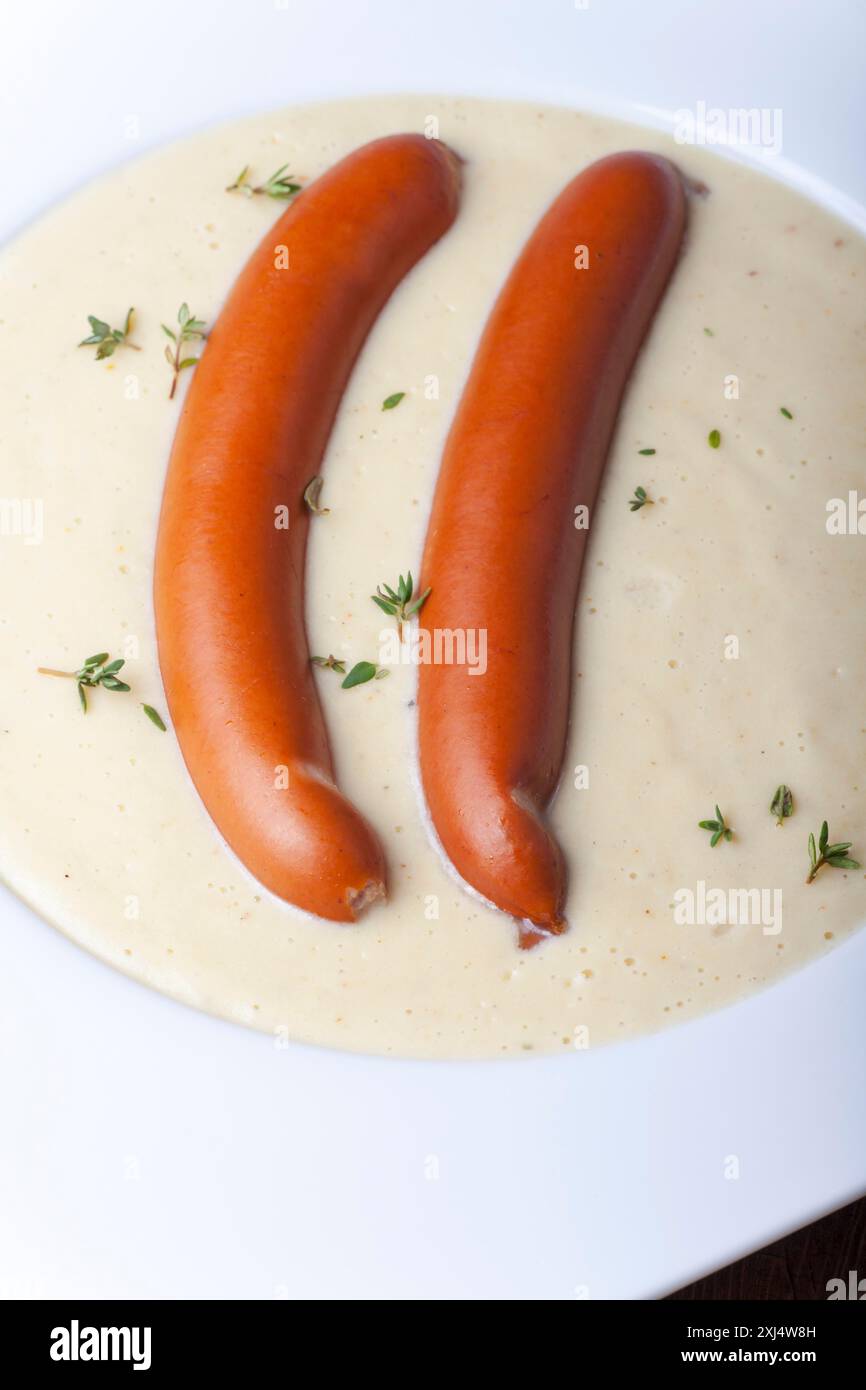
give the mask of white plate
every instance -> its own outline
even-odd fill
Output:
[[[664,1293],[866,1190],[866,932],[764,994],[728,1010],[647,1039],[565,1058],[465,1064],[395,1062],[287,1046],[185,1010],[99,965],[7,895],[0,899],[0,1111],[4,1118],[0,1173],[0,1296],[486,1298],[648,1297]],[[859,70],[866,11],[843,3],[792,7],[781,0],[588,0],[438,0],[434,6],[393,1],[153,0],[147,5],[90,0],[72,7],[46,0],[5,16],[0,118],[5,167],[2,236],[100,169],[215,119],[316,97],[390,88],[531,97],[659,121],[666,110],[707,105],[782,108],[786,158],[866,201],[861,142],[866,106]],[[777,163],[775,168],[822,197],[820,185]],[[854,215],[844,196],[832,197],[836,209]]]

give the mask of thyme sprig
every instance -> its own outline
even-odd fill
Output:
[[[182,356],[184,345],[194,341],[202,341],[207,337],[205,321],[196,319],[190,312],[188,305],[184,302],[179,308],[177,316],[178,327],[176,331],[162,323],[163,330],[175,347],[165,346],[165,357],[173,372],[169,400],[174,398],[180,373],[185,370],[196,365],[200,359],[195,356]]]
[[[90,335],[80,342],[78,346],[96,346],[95,360],[100,361],[112,356],[119,346],[125,346],[137,351],[141,350],[138,345],[129,341],[129,335],[132,330],[134,317],[134,308],[130,307],[127,312],[123,329],[112,329],[109,324],[93,315],[87,315],[91,330]]]
[[[110,659],[109,653],[101,652],[87,658],[77,671],[68,671],[42,667],[37,668],[37,673],[75,680],[79,699],[83,713],[88,713],[87,689],[101,688],[114,693],[128,693],[132,689],[128,684],[119,678],[118,674],[125,664],[125,659]],[[166,726],[162,718],[154,708],[146,703],[140,706],[149,720],[161,731],[166,732]]]
[[[646,491],[642,486],[637,486],[634,495],[629,501],[630,511],[635,512],[647,505],[654,505],[653,499],[649,497]]]
[[[310,658],[312,664],[323,669],[331,669],[345,677],[341,683],[341,688],[349,689],[373,679],[382,679],[389,674],[388,669],[368,661],[361,661],[355,664],[347,675],[344,660],[336,658],[332,653],[326,658],[317,655]]]
[[[345,674],[345,661],[341,659],[336,658],[333,654],[329,654],[327,658],[320,656],[312,656],[310,659],[312,665],[325,669],[331,669],[341,674]]]
[[[857,869],[861,867],[859,863],[848,855],[853,842],[844,842],[829,844],[828,824],[826,820],[821,825],[817,847],[814,834],[810,833],[808,840],[810,863],[810,871],[805,883],[810,885],[822,867],[826,866],[842,869]]]
[[[407,572],[406,577],[399,575],[397,590],[386,584],[377,586],[377,593],[370,597],[386,615],[396,618],[398,631],[402,640],[404,624],[413,616],[417,614],[431,593],[430,587],[413,599],[414,583],[411,572]]]
[[[710,848],[715,847],[723,839],[729,842],[733,836],[733,829],[727,825],[718,805],[715,805],[715,819],[702,820],[698,824],[700,828],[711,831]]]
[[[80,669],[72,672],[40,667],[37,673],[73,679],[77,682],[78,693],[83,712],[87,712],[87,704],[86,689],[101,686],[109,691],[127,692],[132,688],[119,679],[117,674],[125,663],[123,659],[110,660],[109,653],[103,652],[86,658]]]
[[[294,181],[294,176],[285,174],[289,164],[283,164],[263,184],[253,185],[249,182],[250,165],[245,165],[234,182],[225,188],[227,192],[239,191],[245,196],[263,195],[278,200],[288,200],[295,196],[302,188],[301,183]]]

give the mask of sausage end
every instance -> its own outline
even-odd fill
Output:
[[[387,895],[385,885],[382,881],[371,880],[362,888],[358,890],[347,890],[346,901],[351,920],[356,921],[373,902],[386,899]]]
[[[567,920],[563,918],[558,918],[547,925],[543,926],[527,921],[520,922],[518,928],[518,945],[521,950],[530,950],[552,936],[558,936],[564,933],[568,928]]]

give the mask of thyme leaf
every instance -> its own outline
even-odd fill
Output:
[[[155,708],[145,703],[141,706],[147,718],[161,731],[166,732],[166,726],[162,718]]]
[[[349,673],[341,683],[341,688],[349,689],[374,679],[382,679],[388,675],[387,668],[379,667],[374,663],[367,661],[362,661],[355,664]]]
[[[303,493],[303,500],[310,512],[316,515],[329,515],[330,509],[319,504],[324,481],[323,477],[316,475],[308,484]]]
[[[793,812],[793,795],[789,787],[784,784],[780,784],[775,793],[769,807],[770,813],[776,817],[778,826],[782,826],[784,819],[790,817]]]

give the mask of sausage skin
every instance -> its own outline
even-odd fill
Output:
[[[170,711],[184,760],[205,806],[230,847],[261,884],[286,901],[321,917],[345,923],[386,890],[383,850],[372,828],[339,791],[310,660],[304,621],[304,574],[309,515],[302,493],[316,476],[351,369],[375,318],[401,279],[454,221],[460,193],[460,161],[444,145],[413,134],[377,139],[350,155],[301,193],[262,240],[231,291],[191,380],[169,463],[157,540],[154,594],[160,664]]]
[[[565,929],[566,865],[543,816],[560,775],[568,728],[574,612],[587,531],[576,527],[576,507],[593,507],[626,381],[679,252],[685,221],[684,187],[678,171],[662,157],[625,152],[594,163],[568,185],[545,214],[514,266],[486,324],[443,455],[427,535],[420,587],[433,589],[418,619],[432,641],[434,632],[486,630],[487,670],[473,675],[466,664],[421,664],[418,697],[420,773],[429,813],[443,850],[466,883],[521,923],[520,943],[524,948]],[[575,268],[580,246],[588,248],[588,268]]]

